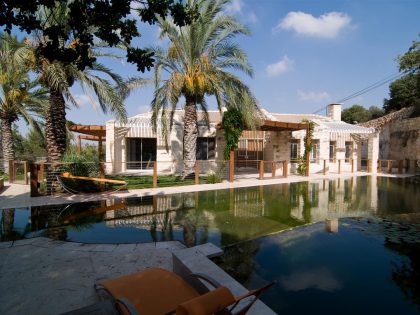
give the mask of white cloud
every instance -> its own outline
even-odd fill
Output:
[[[313,15],[298,11],[300,12],[289,12],[273,30],[275,32],[282,29],[287,30],[292,30],[299,34],[317,37],[329,38],[333,38],[337,36],[341,30],[349,26],[351,21],[351,17],[344,13],[338,12],[330,12],[315,18]]]
[[[326,92],[315,92],[311,91],[307,92],[301,90],[297,90],[297,93],[301,101],[318,102],[331,99],[330,98],[330,95]]]
[[[233,0],[232,2],[227,5],[226,4],[225,12],[231,14],[240,13],[242,10],[243,5],[242,0]]]
[[[253,24],[257,23],[258,22],[258,18],[256,14],[254,12],[250,12],[252,13],[249,13],[247,17],[247,21],[248,21]]]
[[[277,76],[282,74],[292,69],[294,65],[294,61],[290,59],[285,55],[281,60],[273,64],[269,64],[266,68],[266,73],[270,76]]]

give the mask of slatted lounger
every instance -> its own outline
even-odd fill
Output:
[[[62,178],[69,179],[79,180],[89,182],[101,183],[106,184],[106,183],[111,184],[115,184],[119,185],[116,189],[112,190],[114,192],[126,187],[128,183],[126,182],[127,181],[102,178],[87,177],[81,176],[74,176],[67,172],[57,175],[57,178],[64,190],[68,192],[73,194],[82,193],[82,192],[69,187],[63,182]]]

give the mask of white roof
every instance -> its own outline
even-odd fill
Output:
[[[360,134],[370,134],[375,132],[375,128],[368,128],[360,126],[349,124],[345,122],[341,121],[327,120],[321,120],[313,119],[312,121],[316,124],[327,129],[328,129],[329,132],[338,133]]]

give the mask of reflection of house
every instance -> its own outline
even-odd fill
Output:
[[[315,127],[313,137],[313,149],[311,155],[311,172],[320,172],[323,167],[323,160],[327,160],[330,169],[336,169],[339,159],[343,170],[350,170],[350,159],[360,159],[357,145],[358,135],[365,135],[369,142],[369,159],[376,163],[378,151],[377,147],[378,141],[373,129],[348,124],[341,121],[341,104],[330,104],[328,108],[328,116],[297,114],[274,114],[262,110],[264,123],[260,131],[245,131],[240,140],[235,155],[237,169],[257,168],[260,160],[271,161],[290,161],[293,171],[295,167],[294,160],[304,155],[304,139],[306,131],[302,130],[305,120],[312,121]],[[155,134],[151,124],[151,113],[142,114],[129,118],[127,124],[121,124],[115,121],[108,121],[106,128],[106,157],[108,173],[135,172],[151,170],[155,159],[158,163],[158,170],[173,173],[181,163],[183,156],[182,144],[183,134],[183,110],[175,110],[174,125],[166,148],[160,123]],[[209,111],[209,129],[205,122],[203,113],[199,112],[198,124],[199,130],[196,155],[198,160],[215,161],[223,160],[223,152],[225,144],[223,132],[220,128],[221,116],[218,111]],[[372,170],[376,170],[376,165],[372,165]]]
[[[320,182],[312,182],[307,184],[307,196],[293,195],[299,199],[294,202],[295,206],[291,211],[291,215],[297,219],[302,220],[304,215],[305,202],[310,208],[310,221],[314,222],[329,219],[348,217],[361,217],[366,216],[377,210],[378,202],[377,193],[378,195],[377,177],[359,178],[361,185],[357,186],[357,182],[356,178],[351,178],[344,180],[339,179],[335,180],[324,180]],[[365,191],[362,193],[358,193],[358,188]]]
[[[125,203],[124,209],[107,211],[105,215],[107,226],[114,227],[123,227],[130,226],[149,229],[153,225],[162,228],[170,222],[175,222],[176,211],[178,207],[172,205],[172,196],[164,196],[160,197],[154,196],[155,197],[129,200]],[[115,202],[112,199],[106,202],[110,205]]]

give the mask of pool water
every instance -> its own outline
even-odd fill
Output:
[[[308,224],[334,218],[384,216],[420,212],[420,186],[407,179],[364,177],[357,177],[344,180],[329,180],[211,191],[126,199],[122,200],[109,200],[53,206],[47,206],[18,209],[2,209],[1,214],[1,237],[3,241],[26,237],[45,236],[56,239],[88,243],[127,243],[178,240],[189,246],[210,242],[223,247]]]
[[[216,261],[222,268],[248,288],[255,288],[275,279],[277,284],[262,296],[262,300],[279,314],[420,314],[420,232],[418,225],[406,223],[397,224],[390,221],[341,219],[337,229],[332,232],[324,222],[238,244],[225,248],[225,254]]]

